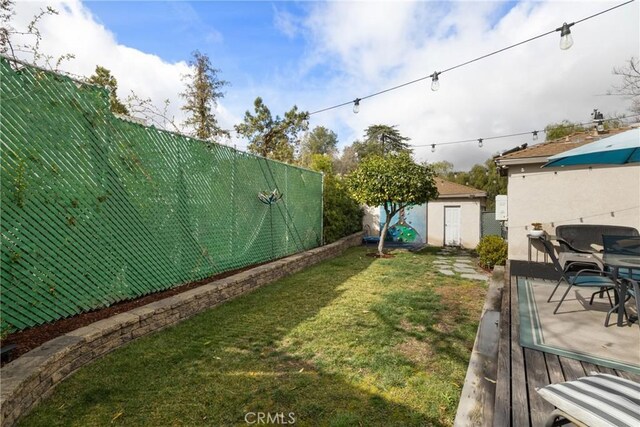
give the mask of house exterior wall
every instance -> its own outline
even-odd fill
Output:
[[[460,206],[460,235],[462,247],[472,249],[476,247],[480,240],[481,236],[480,215],[483,208],[484,204],[482,199],[472,199],[466,198],[454,198],[440,199],[427,203],[427,244],[434,246],[444,246],[444,231],[445,207],[452,206]]]
[[[379,236],[380,232],[380,207],[374,207],[363,205],[364,213],[363,220],[362,220],[365,236]]]
[[[640,165],[610,166],[594,166],[590,168],[579,166],[556,168],[540,168],[541,164],[509,165],[508,196],[508,229],[509,259],[522,260],[528,259],[528,241],[527,234],[533,222],[541,222],[546,233],[555,234],[556,225],[571,224],[598,224],[631,226],[640,230]],[[541,258],[532,248],[532,259]]]

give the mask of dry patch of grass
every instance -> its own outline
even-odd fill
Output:
[[[430,360],[434,357],[434,352],[429,343],[417,339],[417,338],[412,337],[395,346],[395,350],[412,362],[424,367],[428,366]]]

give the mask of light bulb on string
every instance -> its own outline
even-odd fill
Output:
[[[569,49],[573,44],[573,39],[572,39],[570,27],[574,25],[574,23],[567,24],[565,21],[562,26],[555,30],[561,32],[560,44],[559,43],[560,49],[565,50]]]
[[[353,112],[354,114],[358,114],[360,110],[360,98],[356,98],[354,101]]]
[[[437,72],[434,72],[431,76],[432,79],[431,88],[432,91],[438,91],[440,87],[439,74],[441,73]]]
[[[432,144],[431,147],[431,152],[435,152],[435,144]]]
[[[538,139],[538,131],[533,131],[532,133],[533,137],[533,141],[537,141]]]
[[[478,147],[481,148],[483,147],[483,140],[484,139],[480,138],[478,140]]]

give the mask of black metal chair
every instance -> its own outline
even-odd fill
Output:
[[[593,300],[596,294],[600,294],[606,292],[611,306],[613,306],[609,291],[615,288],[615,283],[609,273],[598,269],[584,268],[576,272],[569,271],[562,267],[556,255],[554,245],[543,235],[540,240],[550,260],[551,259],[555,269],[561,276],[547,301],[550,302],[559,286],[564,281],[569,285],[554,310],[555,315],[572,287],[591,288],[598,288],[598,290],[591,295],[590,304],[593,304]]]
[[[608,225],[582,224],[571,224],[567,225],[560,225],[556,227],[555,234],[560,245],[560,251],[565,252],[590,253],[596,253],[600,251],[594,249],[592,245],[602,245],[602,239],[604,235],[627,236],[640,236],[639,231],[632,227]]]

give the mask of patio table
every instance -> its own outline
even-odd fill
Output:
[[[605,252],[602,256],[602,262],[604,266],[609,268],[612,273],[614,281],[618,283],[617,302],[618,300],[617,317],[617,326],[623,326],[624,310],[624,302],[627,292],[627,280],[620,280],[620,269],[628,269],[630,277],[635,272],[640,273],[640,255],[631,254],[609,253]],[[627,239],[636,240],[639,238],[628,238]]]

